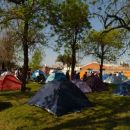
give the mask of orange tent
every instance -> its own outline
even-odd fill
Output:
[[[15,76],[11,75],[6,75],[4,76],[0,76],[0,91],[11,90],[19,90],[21,87],[21,83]]]

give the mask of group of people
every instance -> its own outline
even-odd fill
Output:
[[[68,69],[66,72],[66,77],[69,81],[70,79],[75,80],[79,80],[80,78],[80,72],[78,72],[74,71],[74,73],[71,79],[70,72]],[[84,82],[87,78],[87,72],[85,72],[82,79]]]
[[[85,72],[84,73],[82,77],[80,77],[80,72],[78,71],[79,72],[75,71],[74,72],[74,73],[72,77],[70,76],[70,72],[68,69],[66,72],[66,78],[69,80],[77,80],[81,79],[81,80],[85,81],[89,78],[87,77],[93,76],[91,77],[95,76],[99,77],[99,72],[93,72],[95,71],[88,73],[87,71]]]

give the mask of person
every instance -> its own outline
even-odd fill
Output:
[[[69,71],[68,69],[66,72],[66,77],[69,81],[70,80],[70,76]]]
[[[78,79],[79,81],[80,77],[80,73],[79,71],[76,75],[76,79]]]
[[[76,80],[77,72],[75,70],[74,73],[72,77],[72,80]]]
[[[18,68],[15,72],[15,77],[21,81],[22,83],[23,76],[22,71],[23,73],[23,69],[22,68]]]
[[[87,77],[87,72],[85,72],[83,76],[83,81],[86,81]]]

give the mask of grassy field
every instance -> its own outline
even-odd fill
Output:
[[[130,130],[130,97],[116,96],[112,95],[111,88],[110,90],[106,92],[94,93],[87,94],[87,98],[88,97],[90,101],[94,103],[94,107],[84,109],[82,112],[74,113],[59,117],[56,117],[50,114],[43,109],[33,106],[28,106],[27,102],[36,92],[40,87],[37,83],[31,83],[27,85],[32,88],[31,92],[27,92],[24,94],[18,91],[12,92],[1,92],[0,95],[0,130]]]

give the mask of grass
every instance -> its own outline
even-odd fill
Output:
[[[27,85],[31,88],[31,92],[28,92],[24,94],[18,91],[12,92],[1,92],[0,95],[0,130],[130,130],[130,97],[116,96],[112,95],[112,90],[113,86],[109,87],[111,88],[110,90],[106,92],[94,93],[87,94],[88,99],[93,102],[94,106],[94,107],[85,109],[81,112],[73,113],[63,116],[59,117],[56,117],[52,115],[43,109],[33,106],[28,106],[27,101],[35,94],[38,89],[40,89],[40,85],[35,83],[30,83]]]

